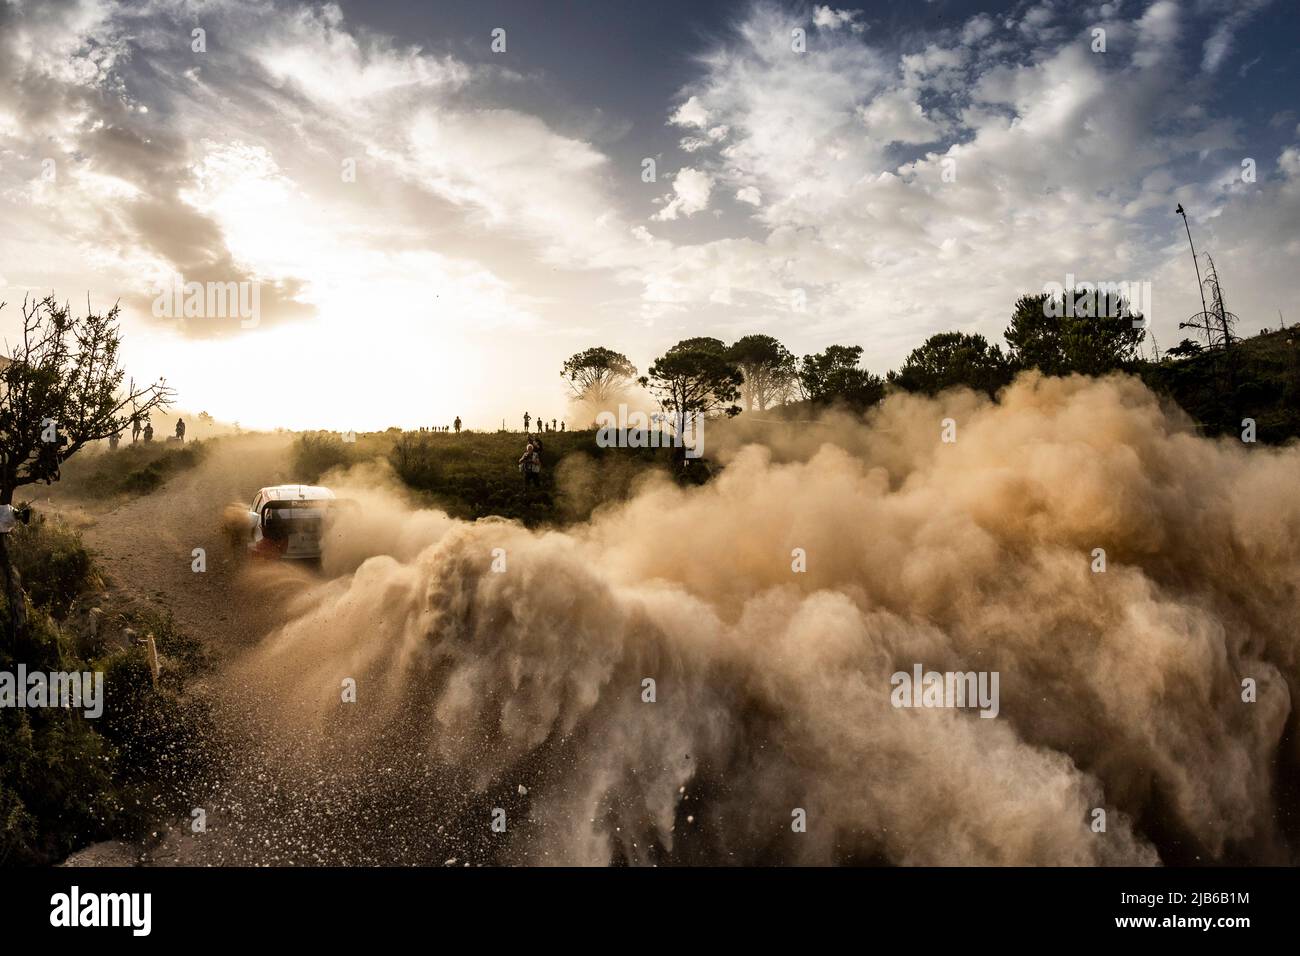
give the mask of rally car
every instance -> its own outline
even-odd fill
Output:
[[[249,509],[242,517],[246,537],[241,543],[250,553],[258,556],[288,559],[315,559],[320,557],[325,523],[338,501],[333,491],[325,487],[299,484],[264,487],[257,492]]]

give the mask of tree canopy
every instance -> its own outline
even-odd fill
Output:
[[[754,409],[765,411],[769,405],[784,402],[797,379],[798,365],[796,357],[774,337],[762,334],[753,334],[742,337],[729,350],[730,356],[742,373],[742,407],[746,410]]]
[[[638,381],[653,393],[664,411],[671,413],[674,423],[691,414],[712,415],[721,413],[731,416],[739,413],[740,407],[735,403],[739,397],[743,376],[722,342],[714,338],[698,337],[680,341],[651,365],[648,374]]]
[[[1080,290],[1067,290],[1061,298],[1046,293],[1021,296],[1016,303],[1010,325],[1004,333],[1012,361],[1017,368],[1034,368],[1050,375],[1084,374],[1099,375],[1129,367],[1138,357],[1138,350],[1145,336],[1140,314],[1132,313],[1124,300]]]
[[[964,386],[984,392],[991,397],[1011,380],[1014,370],[999,346],[988,342],[982,335],[957,332],[946,332],[933,335],[912,351],[899,371],[889,373],[888,382],[908,391],[934,395],[947,388]]]
[[[821,406],[837,402],[856,408],[865,408],[875,404],[883,397],[883,380],[857,365],[864,350],[859,346],[831,345],[822,352],[804,356],[801,362],[798,377],[800,391],[805,399]]]
[[[573,394],[577,399],[591,402],[598,405],[608,404],[631,384],[638,370],[625,355],[604,347],[596,346],[575,354],[565,361],[562,367],[561,376],[566,379]]]

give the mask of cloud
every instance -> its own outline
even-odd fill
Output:
[[[1174,47],[1181,34],[1180,9],[1172,0],[1156,0],[1136,23],[1137,48],[1133,56],[1134,65],[1140,68],[1151,68],[1172,57],[1176,52]]]
[[[672,197],[663,208],[651,218],[660,221],[674,220],[680,216],[688,217],[707,208],[713,185],[713,179],[708,173],[685,166],[674,176]]]
[[[709,123],[709,112],[701,103],[698,97],[691,96],[676,109],[670,117],[669,122],[674,125],[704,129]]]
[[[845,27],[856,33],[865,30],[865,24],[858,21],[862,12],[854,10],[836,10],[827,5],[814,5],[813,20],[814,26],[820,29],[836,30]]]
[[[0,176],[26,172],[27,181],[5,183],[15,217],[36,216],[74,246],[63,255],[101,279],[109,296],[121,297],[136,321],[149,324],[155,287],[178,273],[187,281],[257,283],[262,291],[260,328],[319,317],[328,297],[358,298],[339,284],[344,275],[357,287],[379,288],[378,277],[357,274],[355,263],[380,263],[370,253],[393,242],[417,243],[431,220],[465,224],[452,245],[468,246],[473,232],[501,234],[541,260],[582,269],[623,266],[639,249],[629,226],[611,206],[606,157],[584,140],[556,133],[537,115],[510,109],[474,107],[473,90],[509,80],[457,60],[359,30],[334,6],[289,8],[253,3],[227,3],[204,11],[207,52],[190,50],[193,16],[184,4],[162,2],[143,9],[106,2],[34,8],[0,7],[11,29],[1,29],[0,147],[19,157]],[[496,276],[500,261],[472,262],[449,249],[439,256],[443,283],[467,283],[462,291],[444,285],[439,294],[448,302],[491,288],[496,305],[476,310],[484,318],[533,324],[536,299]],[[167,320],[171,331],[198,337],[249,334],[238,322]],[[47,154],[60,174],[54,184],[34,178]],[[304,224],[332,222],[327,244]],[[391,267],[405,260],[398,255],[383,262],[388,288],[395,288]],[[419,223],[409,211],[439,212]],[[27,271],[14,269],[9,280],[22,283]]]
[[[1241,27],[1258,12],[1270,4],[1272,0],[1235,0],[1230,4],[1217,4],[1213,14],[1217,24],[1203,45],[1202,60],[1201,65],[1203,70],[1210,73],[1216,72],[1232,52],[1234,37]],[[1249,69],[1248,65],[1242,67],[1241,76]]]
[[[1188,9],[1168,1],[1102,10],[1111,52],[1090,53],[1091,14],[1059,3],[894,31],[862,30],[863,18],[827,5],[810,11],[816,33],[803,54],[791,50],[790,29],[809,22],[810,9],[759,2],[696,52],[674,98],[648,106],[644,117],[609,117],[582,102],[551,103],[526,82],[491,58],[482,62],[364,30],[335,7],[232,0],[202,8],[209,52],[190,51],[195,12],[178,0],[141,5],[86,2],[0,6],[0,211],[10,228],[0,242],[7,280],[17,289],[56,288],[124,301],[130,323],[150,333],[127,341],[198,379],[208,370],[181,348],[184,338],[239,339],[249,330],[213,323],[154,320],[147,308],[159,277],[261,283],[265,329],[309,327],[325,340],[348,340],[359,314],[381,315],[384,334],[417,350],[471,346],[479,330],[527,330],[560,351],[617,316],[637,315],[630,348],[657,349],[684,327],[727,335],[756,322],[802,351],[860,340],[874,371],[890,368],[927,334],[956,326],[998,337],[1015,295],[1065,278],[1152,279],[1162,342],[1197,299],[1171,209],[1182,201],[1245,314],[1275,315],[1289,288],[1283,253],[1295,240],[1293,156],[1282,142],[1254,185],[1220,175],[1239,164],[1251,121],[1226,114],[1192,50],[1226,51],[1245,21],[1219,0]],[[677,147],[684,151],[668,191],[639,182],[640,160]],[[531,364],[520,376],[544,397],[555,383]],[[1271,128],[1293,136],[1284,110]],[[796,290],[808,309],[790,309]]]
[[[940,128],[927,117],[913,94],[905,90],[899,89],[880,94],[859,112],[873,139],[886,143],[901,143],[914,144],[931,142],[939,138]]]
[[[970,18],[964,25],[961,32],[961,42],[968,46],[976,44],[991,34],[995,28],[995,23],[990,15],[981,13]]]
[[[1086,21],[1031,11],[1038,39],[991,59],[969,57],[959,42],[989,36],[984,24],[928,34],[911,48],[891,51],[839,30],[801,56],[788,56],[781,42],[787,22],[780,8],[760,5],[704,61],[705,71],[681,96],[709,106],[711,120],[732,130],[725,148],[697,150],[692,163],[737,190],[753,188],[763,199],[749,220],[764,230],[662,255],[650,264],[678,304],[708,303],[722,273],[738,309],[765,315],[777,333],[816,342],[859,339],[864,307],[890,319],[873,327],[867,362],[883,372],[927,334],[958,326],[999,337],[1016,295],[1074,275],[1079,279],[1155,282],[1153,318],[1163,342],[1191,309],[1195,283],[1187,284],[1171,209],[1180,200],[1197,209],[1202,228],[1220,230],[1260,202],[1277,206],[1253,237],[1233,235],[1232,273],[1253,305],[1278,299],[1288,282],[1273,252],[1291,241],[1283,224],[1293,213],[1285,182],[1261,179],[1252,195],[1214,185],[1221,168],[1237,164],[1234,124],[1206,109],[1201,91],[1180,72],[1175,47],[1185,32],[1177,5],[1160,0],[1131,21],[1108,23],[1117,52],[1127,45],[1132,58],[1091,53]],[[793,289],[805,292],[808,312],[795,316],[788,307]],[[1195,199],[1177,190],[1190,178],[1203,184]],[[1243,251],[1252,245],[1262,252],[1254,266]],[[1050,27],[1061,39],[1043,41]]]

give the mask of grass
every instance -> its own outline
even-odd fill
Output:
[[[516,519],[532,527],[584,520],[601,504],[624,497],[639,478],[651,471],[673,474],[672,448],[603,448],[597,445],[595,430],[544,433],[543,472],[538,486],[526,488],[517,465],[527,439],[523,432],[481,432],[439,433],[390,431],[357,435],[357,442],[349,444],[327,433],[300,436],[293,449],[295,471],[307,481],[319,481],[332,468],[378,459],[386,460],[403,483],[452,516],[468,520],[493,515]]]
[[[197,465],[206,453],[208,446],[199,440],[183,444],[161,442],[125,444],[114,450],[91,451],[87,449],[62,465],[59,488],[77,497],[92,499],[147,495],[160,487],[172,476]]]
[[[1257,439],[1262,443],[1279,443],[1300,436],[1300,325],[1239,340],[1228,351],[1205,352],[1183,360],[1144,364],[1139,370],[1140,377],[1155,391],[1169,396],[1199,424],[1205,435],[1240,434],[1244,417],[1255,419]]]

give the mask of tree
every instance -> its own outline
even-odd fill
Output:
[[[121,432],[130,424],[130,411],[143,415],[170,403],[172,393],[163,380],[141,389],[132,381],[122,389],[125,374],[119,363],[120,335],[117,306],[102,314],[89,311],[80,319],[51,295],[39,300],[23,301],[21,341],[10,351],[9,360],[0,370],[0,493],[0,505],[12,505],[15,491],[24,484],[58,481],[60,465],[87,444]],[[25,626],[25,608],[20,576],[10,562],[3,535],[0,535],[0,568],[4,575],[7,601],[15,640]]]
[[[577,353],[564,362],[561,374],[567,381],[576,398],[600,406],[608,404],[631,384],[638,371],[626,356],[604,347],[593,347]]]
[[[883,396],[883,380],[857,365],[863,351],[860,346],[831,345],[824,352],[803,356],[798,376],[800,391],[805,399],[821,406],[837,402],[861,409],[876,404]]]
[[[740,412],[740,407],[734,404],[739,397],[743,376],[722,342],[713,338],[699,337],[684,340],[676,344],[651,365],[648,376],[640,377],[639,383],[653,392],[662,410],[670,414],[675,427],[680,432],[686,417],[696,414],[703,416],[722,414],[733,416]]]
[[[1136,359],[1145,331],[1140,325],[1141,316],[1130,311],[1128,303],[1119,297],[1077,289],[1067,291],[1060,297],[1044,294],[1021,296],[1014,308],[1011,324],[1004,333],[1014,365],[1020,368],[1035,368],[1049,375],[1065,375],[1075,372],[1088,375],[1100,375],[1127,367]]]
[[[1201,344],[1198,342],[1189,338],[1185,338],[1176,345],[1164,351],[1165,356],[1171,356],[1177,358],[1184,358],[1194,356],[1203,351]]]
[[[761,412],[766,410],[769,405],[783,400],[790,390],[797,376],[797,359],[779,341],[768,335],[754,334],[743,337],[730,347],[729,354],[742,373],[742,407],[746,410],[754,408]]]
[[[947,388],[963,386],[984,392],[992,397],[1011,380],[1013,373],[1010,363],[998,345],[989,343],[982,335],[956,332],[947,332],[933,335],[911,352],[900,369],[887,375],[890,382],[908,391],[934,395]]]

